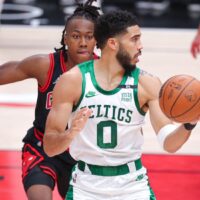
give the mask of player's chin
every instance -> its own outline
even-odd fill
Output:
[[[139,59],[138,58],[134,58],[131,63],[133,65],[134,65],[139,62]]]
[[[132,61],[133,63],[131,64],[135,64],[139,62],[140,60],[139,59],[139,55],[138,55],[134,56],[134,57]]]
[[[79,62],[79,63],[87,61],[92,59],[93,58],[92,54],[79,54],[77,58],[77,59]]]

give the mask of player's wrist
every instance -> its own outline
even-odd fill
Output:
[[[76,128],[72,127],[68,130],[68,136],[72,141],[76,136],[77,135],[80,133],[80,130]]]
[[[190,123],[184,123],[183,125],[186,130],[188,131],[192,131],[195,127],[197,123],[194,124]]]

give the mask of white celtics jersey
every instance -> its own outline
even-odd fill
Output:
[[[141,147],[143,144],[142,126],[144,122],[144,117],[145,113],[140,110],[139,105],[137,92],[137,88],[139,72],[138,68],[135,69],[130,76],[124,76],[119,86],[111,91],[106,91],[99,86],[95,78],[93,65],[93,61],[89,61],[79,65],[83,77],[82,94],[79,103],[74,109],[73,115],[80,109],[86,106],[90,108],[93,112],[86,124],[84,129],[72,142],[70,146],[70,153],[74,159],[83,161],[89,164],[107,166],[114,166],[123,164],[137,159],[141,157]]]

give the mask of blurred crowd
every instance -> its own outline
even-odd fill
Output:
[[[191,18],[196,18],[200,17],[200,0],[133,0],[97,0],[95,5],[97,5],[103,9],[104,5],[108,5],[110,6],[106,8],[105,12],[123,6],[123,4],[130,4],[130,6],[136,10],[139,14],[143,15],[151,13],[153,15],[161,15],[165,13],[171,8],[175,6],[184,7],[185,7],[189,14]],[[17,3],[22,4],[26,4],[46,2],[53,2],[59,6],[70,6],[74,4],[75,4],[75,0],[13,0],[11,1]],[[85,0],[77,0],[80,2],[85,2]]]

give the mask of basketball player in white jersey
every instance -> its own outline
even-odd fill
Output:
[[[161,85],[160,80],[156,77],[144,72],[135,65],[139,60],[142,48],[141,39],[141,31],[136,18],[126,11],[117,11],[100,16],[95,29],[95,38],[99,47],[102,51],[101,59],[93,60],[80,64],[63,75],[58,82],[53,93],[53,106],[48,116],[44,138],[44,149],[49,156],[53,156],[62,152],[69,147],[71,156],[78,162],[73,172],[66,200],[152,200],[156,198],[149,185],[145,167],[141,163],[142,148],[143,142],[142,128],[147,111],[149,111],[151,123],[163,148],[167,151],[172,153],[177,151],[188,139],[195,124],[182,124],[178,126],[173,124],[162,112],[159,106],[158,99],[158,95]],[[65,129],[69,121],[69,130]]]

